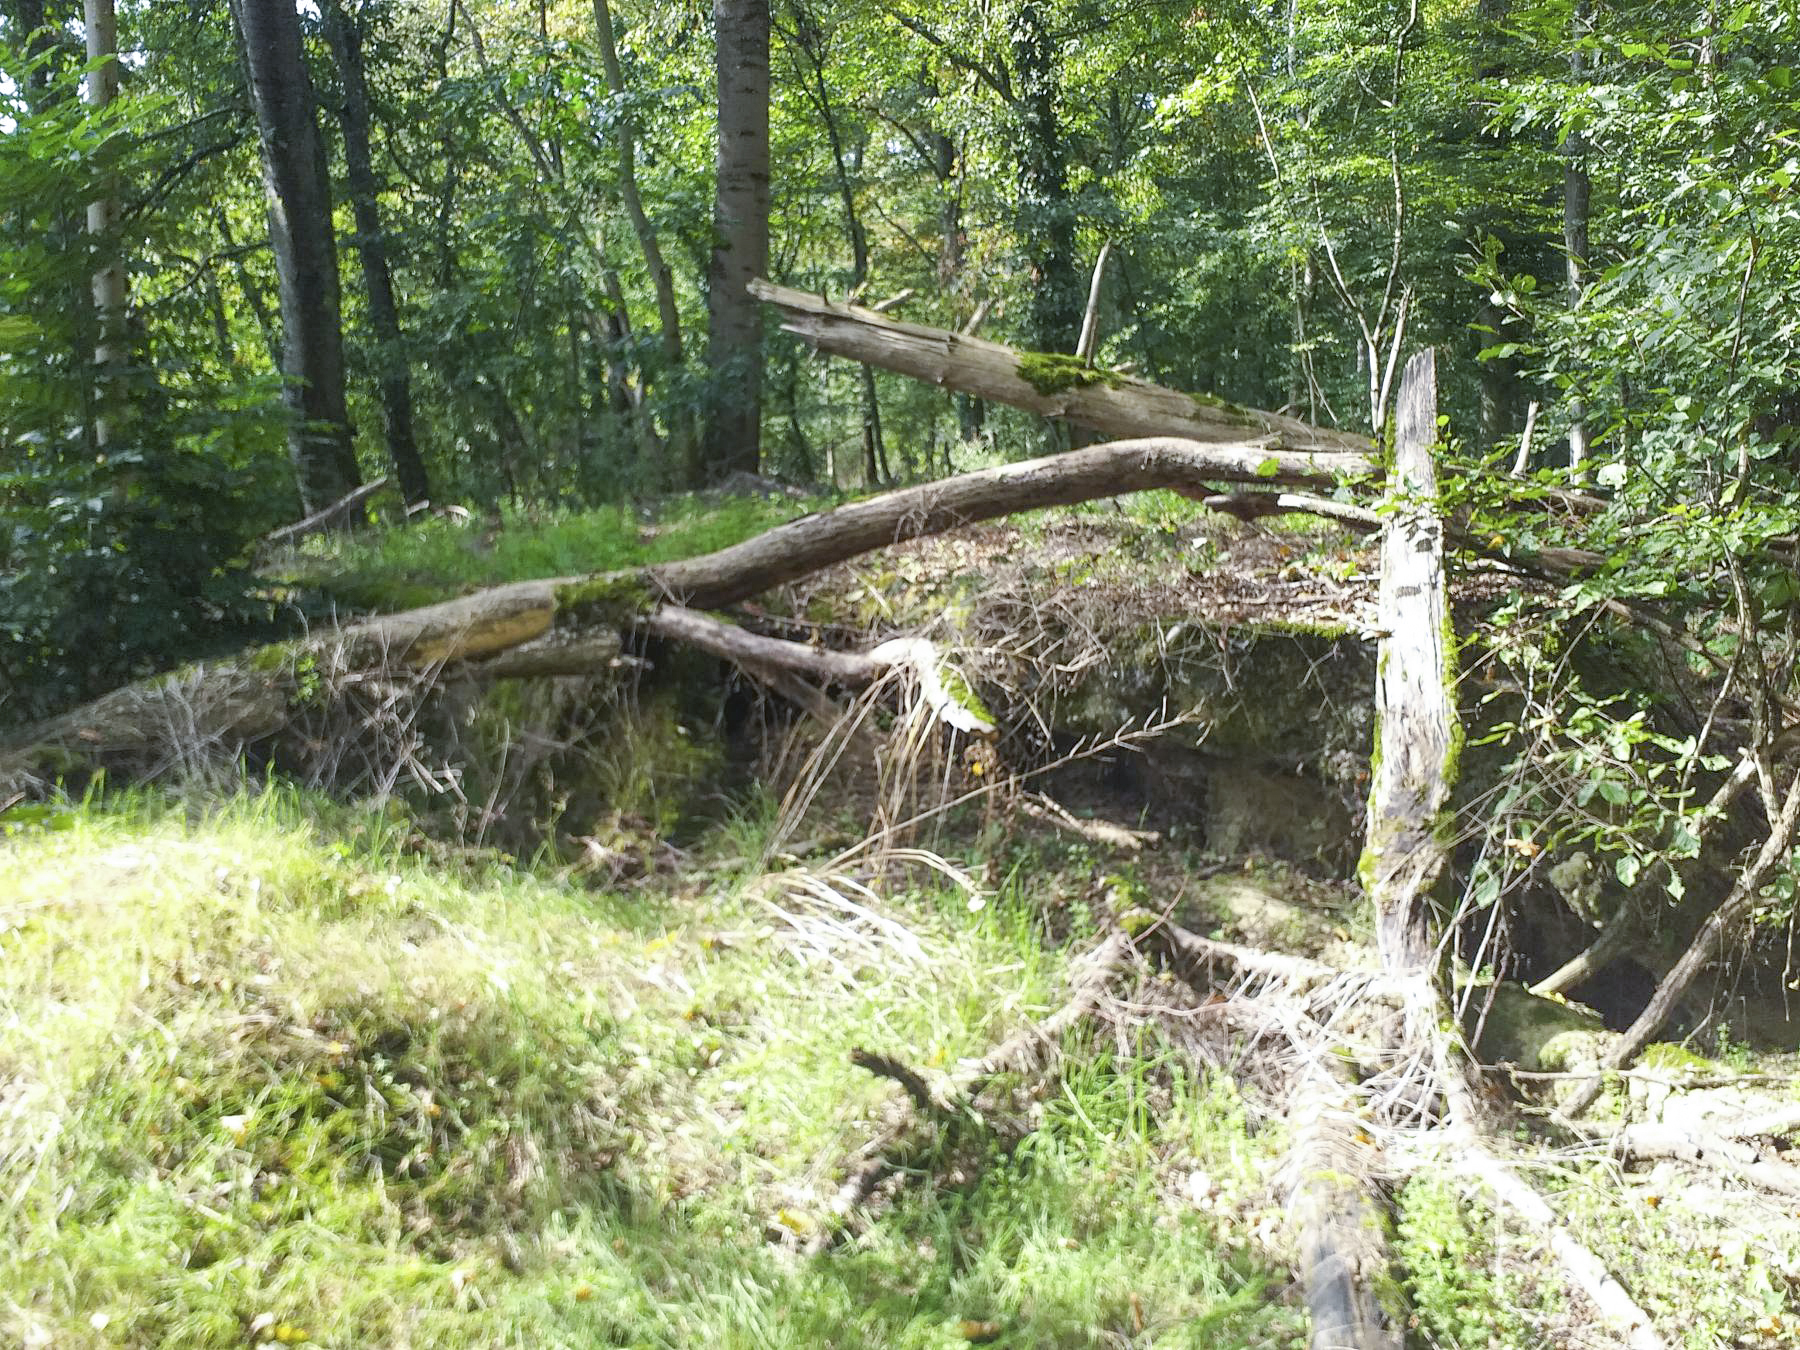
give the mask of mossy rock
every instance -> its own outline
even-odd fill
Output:
[[[1614,1037],[1597,1014],[1581,1006],[1538,996],[1516,983],[1477,986],[1469,1000],[1467,1031],[1472,1035],[1480,1029],[1473,1048],[1482,1061],[1515,1064],[1521,1069],[1536,1072],[1566,1072],[1597,1061]]]
[[[1209,754],[1300,764],[1329,782],[1353,782],[1367,767],[1373,732],[1374,658],[1372,644],[1336,633],[1275,626],[1239,627],[1220,642],[1214,632],[1195,629],[1192,641],[1170,641],[1169,630],[1146,624],[1114,641],[1112,661],[1087,671],[1075,686],[1054,698],[1057,729],[1079,735],[1107,735],[1167,708],[1193,709],[1207,729],[1205,748]]]

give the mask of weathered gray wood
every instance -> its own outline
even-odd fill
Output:
[[[1390,510],[1382,536],[1376,705],[1378,726],[1362,875],[1375,912],[1377,947],[1385,977],[1414,986],[1406,1001],[1406,1041],[1437,1038],[1450,1022],[1442,992],[1429,976],[1436,937],[1430,898],[1445,861],[1440,818],[1448,799],[1455,718],[1449,695],[1451,662],[1443,556],[1444,529],[1438,513],[1431,450],[1436,438],[1435,360],[1428,350],[1407,363],[1398,402],[1394,466],[1386,495]],[[1304,1076],[1296,1097],[1290,1209],[1298,1234],[1314,1350],[1360,1350],[1401,1344],[1399,1332],[1375,1296],[1379,1287],[1397,1288],[1389,1266],[1381,1202],[1356,1150],[1350,1090],[1314,1068]],[[1426,1060],[1441,1063],[1440,1073],[1461,1073],[1438,1045]]]
[[[1385,1213],[1375,1197],[1376,1150],[1357,1118],[1355,1093],[1316,1065],[1305,1073],[1294,1097],[1289,1214],[1298,1234],[1301,1274],[1311,1321],[1310,1350],[1400,1350],[1404,1342],[1402,1317],[1382,1306],[1382,1295],[1396,1296],[1398,1288],[1388,1258]]]
[[[1267,447],[1264,443],[1208,444],[1169,436],[1109,443],[981,471],[889,493],[794,521],[717,554],[649,569],[652,581],[673,601],[698,608],[715,608],[742,600],[769,587],[879,547],[1012,513],[1162,486],[1206,494],[1220,480],[1277,484],[1319,484],[1333,481],[1346,462],[1342,456]]]
[[[1444,529],[1437,507],[1432,448],[1437,440],[1435,355],[1429,350],[1414,356],[1405,367],[1397,408],[1394,463],[1387,499],[1392,509],[1382,538],[1376,707],[1378,726],[1362,872],[1375,911],[1377,946],[1384,968],[1395,973],[1424,968],[1433,961],[1436,942],[1431,901],[1446,862],[1441,825],[1454,774],[1455,714],[1451,696],[1455,664],[1443,562]]]
[[[782,311],[784,328],[821,351],[891,370],[923,381],[1074,423],[1107,437],[1177,436],[1207,442],[1256,442],[1274,448],[1312,451],[1332,458],[1335,471],[1356,476],[1370,471],[1370,442],[1354,434],[1318,428],[1297,419],[1176,391],[1120,373],[1085,371],[1079,358],[1067,356],[1045,358],[986,340],[895,319],[857,306],[828,302],[808,293],[758,280],[751,283],[751,293]]]

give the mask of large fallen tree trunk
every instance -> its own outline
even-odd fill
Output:
[[[617,655],[620,632],[642,627],[684,641],[700,629],[677,618],[655,619],[664,605],[716,609],[877,548],[1013,513],[1155,488],[1175,488],[1203,494],[1218,480],[1298,485],[1327,484],[1344,464],[1343,457],[1272,448],[1265,443],[1206,444],[1169,437],[1118,442],[972,473],[806,516],[711,555],[621,572],[520,581],[406,612],[372,618],[126,687],[0,743],[0,793],[117,760],[155,763],[172,738],[202,738],[229,756],[284,729],[300,700],[318,697],[319,670],[394,669],[425,673],[452,667],[493,676],[591,674]],[[822,656],[808,672],[821,678],[855,683]]]
[[[1207,442],[1233,443],[1254,439],[1272,447],[1309,450],[1341,458],[1337,468],[1348,474],[1367,473],[1373,446],[1366,437],[1316,427],[1292,417],[1238,406],[1216,398],[1179,392],[1118,372],[1090,368],[1080,357],[1021,351],[983,339],[898,320],[868,309],[828,301],[808,293],[759,280],[751,282],[751,293],[782,311],[784,328],[820,350],[954,390],[1064,420],[1109,437],[1174,436]]]

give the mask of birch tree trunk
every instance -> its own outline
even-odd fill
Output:
[[[98,323],[94,355],[98,379],[94,439],[96,449],[104,449],[112,440],[122,392],[120,380],[126,361],[126,274],[116,249],[120,210],[116,183],[109,178],[104,196],[88,205],[87,228],[106,260],[92,276],[92,294]],[[117,97],[119,82],[116,19],[113,0],[85,0],[84,14],[87,57],[91,66],[85,82],[84,100],[97,110],[107,109]]]

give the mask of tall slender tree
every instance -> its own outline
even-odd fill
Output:
[[[283,329],[283,373],[288,378],[287,401],[294,418],[288,436],[304,509],[315,510],[347,494],[361,482],[353,449],[346,405],[340,286],[324,148],[318,132],[316,100],[305,63],[296,0],[233,0],[261,140],[271,244],[278,275]]]
[[[1571,310],[1579,308],[1585,288],[1591,212],[1591,184],[1587,161],[1587,137],[1580,127],[1572,129],[1563,147],[1566,158],[1564,190],[1564,241],[1568,303]],[[1569,466],[1578,476],[1585,473],[1589,439],[1584,400],[1578,394],[1570,401]],[[1571,84],[1578,87],[1586,81],[1586,59],[1583,45],[1587,38],[1588,16],[1584,0],[1577,0],[1572,11],[1569,60]]]
[[[1075,209],[1069,194],[1066,151],[1057,109],[1058,61],[1046,14],[1036,0],[1026,0],[1012,20],[1014,68],[1016,74],[1020,187],[1019,225],[1034,276],[1029,305],[1029,343],[1044,351],[1073,352],[1083,312],[1082,286],[1077,261]]]
[[[120,210],[116,181],[109,177],[105,192],[88,205],[87,229],[96,240],[103,260],[91,279],[97,326],[94,353],[98,376],[97,411],[92,423],[95,448],[105,448],[113,439],[120,394],[120,379],[126,359],[126,273],[115,247]],[[85,0],[84,13],[87,56],[91,66],[85,82],[85,99],[90,106],[105,110],[117,97],[119,85],[116,20],[113,0]]]
[[[371,116],[360,23],[348,13],[342,0],[329,0],[323,12],[326,36],[338,67],[342,97],[340,116],[344,139],[346,176],[356,228],[356,239],[377,355],[377,375],[388,447],[405,500],[410,504],[426,501],[431,497],[430,480],[415,436],[410,366],[400,321],[381,216],[370,141]]]
[[[709,365],[712,375],[712,393],[702,458],[689,476],[696,481],[713,480],[737,469],[755,473],[760,467],[761,382],[763,367],[761,307],[746,290],[749,281],[767,270],[770,192],[769,147],[770,0],[714,0],[718,97],[717,179],[714,216],[715,238],[709,273]]]

